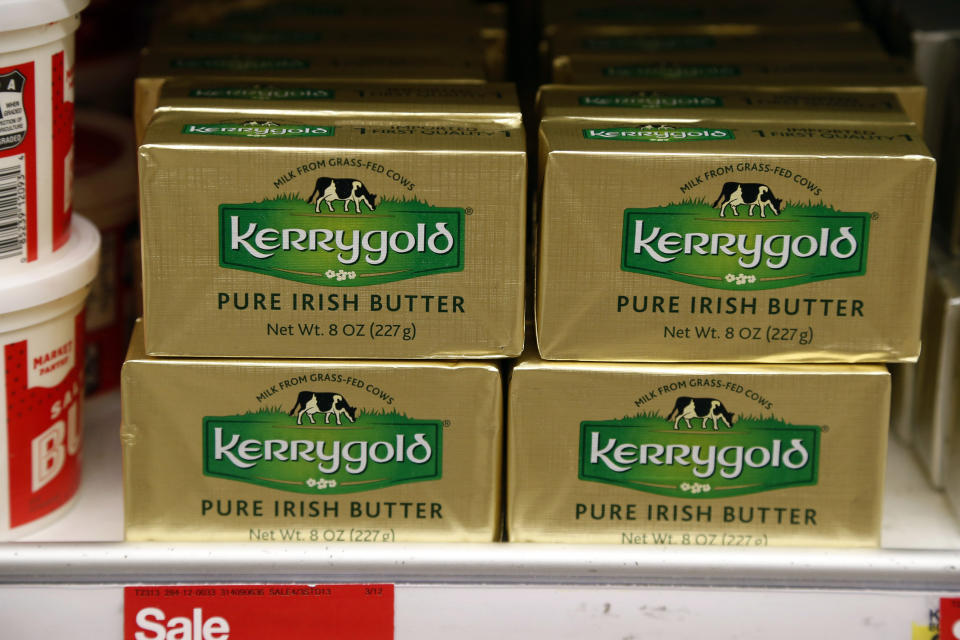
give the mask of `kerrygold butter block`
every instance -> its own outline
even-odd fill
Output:
[[[630,65],[657,63],[667,59],[675,63],[681,63],[686,61],[702,63],[707,56],[712,62],[734,64],[754,61],[758,59],[768,62],[819,61],[826,64],[842,61],[888,61],[891,57],[878,47],[874,49],[859,47],[835,49],[817,46],[819,40],[830,40],[829,34],[815,34],[798,39],[803,45],[787,47],[782,46],[785,35],[774,35],[757,36],[757,41],[751,50],[749,46],[750,37],[730,38],[742,42],[742,49],[732,45],[716,49],[693,48],[664,51],[602,50],[578,50],[554,54],[552,59],[553,77],[563,78],[574,62],[596,61],[610,65]],[[781,42],[779,47],[766,48],[773,39]]]
[[[627,2],[592,4],[551,3],[544,5],[544,33],[549,37],[572,26],[589,27],[624,26],[651,34],[662,34],[673,29],[683,29],[694,33],[715,34],[751,34],[768,32],[799,35],[811,32],[832,32],[841,37],[847,33],[861,31],[863,27],[855,7],[833,3],[819,3],[814,7],[808,3],[791,5],[771,2],[693,4],[687,3],[665,3],[658,6]]]
[[[298,81],[280,80],[255,82],[242,79],[192,78],[174,78],[163,84],[154,113],[138,113],[143,120],[137,123],[138,131],[145,131],[148,120],[155,112],[197,112],[209,117],[228,118],[235,115],[255,119],[311,116],[356,116],[428,118],[461,117],[491,120],[520,119],[521,113],[514,85],[506,83],[434,83],[355,81]]]
[[[605,363],[553,363],[530,357],[520,362],[512,372],[508,399],[507,522],[509,540],[517,542],[607,543],[628,545],[741,546],[875,546],[879,544],[890,391],[889,375],[883,367],[870,365],[621,365]]]
[[[570,54],[579,54],[603,56],[655,54],[664,57],[706,55],[731,59],[738,57],[742,61],[761,58],[765,61],[797,59],[864,60],[882,60],[888,57],[876,37],[869,31],[857,31],[841,34],[826,32],[808,32],[799,37],[790,37],[783,33],[761,32],[732,35],[713,34],[652,33],[642,26],[620,25],[602,26],[565,26],[557,31],[552,40],[552,53],[554,57]]]
[[[252,45],[311,46],[319,50],[361,53],[365,49],[388,49],[398,52],[440,50],[481,53],[491,79],[503,80],[505,70],[507,35],[505,6],[494,3],[484,4],[439,2],[424,4],[417,3],[349,2],[319,6],[314,2],[287,2],[282,6],[192,6],[172,12],[154,23],[149,46],[194,47],[208,45]]]
[[[497,367],[481,363],[379,362],[299,360],[269,361],[151,358],[143,352],[142,333],[137,330],[123,370],[123,422],[122,433],[126,540],[159,540],[333,543],[348,542],[493,541],[499,532],[502,434],[502,385]]]
[[[702,90],[686,87],[654,91],[626,89],[615,85],[543,85],[536,96],[540,118],[568,117],[601,120],[621,120],[633,122],[693,122],[705,120],[735,122],[781,122],[901,124],[915,124],[906,115],[896,95],[891,93],[853,93],[765,90],[761,89],[741,90],[720,89]]]
[[[523,345],[526,159],[520,120],[485,122],[467,119],[282,118],[248,121],[185,113],[157,115],[140,149],[141,221],[144,266],[146,350],[151,355],[323,358],[468,358],[517,356]]]
[[[935,167],[915,127],[712,123],[630,126],[622,122],[547,120],[540,126],[545,172],[540,218],[536,321],[539,350],[545,359],[680,362],[845,362],[915,361],[920,349],[920,318]]]
[[[241,79],[247,82],[269,82],[279,79],[313,82],[326,79],[345,78],[366,80],[440,82],[483,82],[487,79],[479,54],[430,51],[400,53],[381,50],[355,52],[334,51],[327,54],[325,50],[307,46],[249,46],[239,49],[234,46],[206,47],[197,49],[155,48],[146,51],[142,57],[134,87],[134,116],[137,140],[143,140],[143,127],[150,119],[157,105],[159,93],[165,81],[175,77]]]
[[[555,67],[554,82],[578,84],[612,84],[631,85],[648,90],[666,91],[680,87],[688,90],[695,86],[698,91],[721,89],[750,91],[754,87],[794,92],[895,93],[908,117],[922,129],[924,119],[926,90],[913,73],[908,63],[901,61],[796,61],[763,63],[753,60],[742,62],[721,62],[706,56],[699,60],[643,60],[631,62],[618,58],[604,60],[593,57],[585,58],[572,55],[565,57],[564,65]]]

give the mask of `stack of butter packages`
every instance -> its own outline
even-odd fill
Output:
[[[542,87],[538,100],[540,123],[536,336],[538,352],[525,355],[513,371],[509,386],[507,523],[510,540],[701,546],[875,546],[879,544],[891,381],[885,363],[917,360],[935,168],[921,137],[923,88],[900,62],[888,60],[845,2],[817,3],[818,10],[765,3],[673,3],[656,8],[627,2],[598,6],[572,1],[549,5],[544,45],[559,85]]]
[[[427,55],[444,64],[490,53],[485,5],[424,2],[407,4],[408,16],[383,3],[343,3],[342,14],[325,15],[316,3],[250,4],[228,21],[182,25],[196,6],[171,7],[165,56],[181,61],[152,77],[141,76],[137,88],[159,85],[156,106],[146,117],[139,154],[145,316],[134,336],[122,374],[125,531],[127,540],[182,540],[332,542],[494,541],[500,535],[503,411],[504,397],[499,363],[523,351],[526,157],[522,124],[514,86],[461,75],[425,79],[419,63],[405,75],[405,60]],[[275,54],[307,63],[296,75],[271,70],[242,76],[211,76],[206,60],[250,60],[245,53],[213,54],[215,50],[247,51],[247,37],[255,40],[255,61]],[[411,35],[424,14],[444,17],[450,12],[439,50],[421,30]],[[389,80],[362,76],[350,56],[367,48]],[[223,3],[201,5],[198,20],[217,16]]]
[[[317,3],[310,0],[206,0],[202,2],[168,1],[158,12],[147,47],[143,53],[135,83],[134,108],[138,142],[158,103],[160,90],[169,78],[225,78],[249,84],[268,84],[277,80],[344,79],[383,80],[391,82],[479,83],[504,80],[506,59],[506,10],[500,3],[479,4],[466,0],[443,2],[436,0],[412,0],[394,5],[380,0]]]

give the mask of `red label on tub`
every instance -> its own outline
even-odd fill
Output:
[[[0,229],[0,261],[8,258],[29,261],[36,260],[38,248],[37,227],[37,185],[35,96],[36,90],[34,63],[28,62],[11,67],[0,67]]]
[[[266,638],[282,638],[286,640],[312,640],[316,638],[371,640],[391,640],[394,636],[394,587],[389,584],[367,585],[239,585],[126,587],[124,594],[124,640],[258,640]]]
[[[26,340],[6,345],[4,351],[11,528],[27,524],[59,508],[75,494],[80,480],[81,431],[84,316],[80,312],[73,321],[72,335],[61,333],[62,337],[55,341]]]

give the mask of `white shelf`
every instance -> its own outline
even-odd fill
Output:
[[[705,632],[718,637],[769,638],[808,638],[815,633],[847,638],[911,638],[912,624],[925,625],[942,596],[960,596],[960,528],[940,493],[930,490],[911,453],[895,441],[890,446],[882,549],[736,549],[510,544],[328,545],[176,544],[123,544],[118,394],[88,401],[83,485],[74,508],[53,526],[20,542],[0,545],[0,636],[21,639],[67,637],[82,628],[82,637],[121,638],[122,586],[141,583],[396,582],[397,637],[601,638],[702,638]]]

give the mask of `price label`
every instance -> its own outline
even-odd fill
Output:
[[[960,640],[960,598],[940,598],[940,629],[939,636],[940,640]]]
[[[337,638],[343,640],[392,640],[394,633],[394,587],[389,584],[364,585],[183,585],[126,587],[124,591],[124,640],[261,640],[265,638],[282,638],[286,640],[313,640],[317,638]]]

